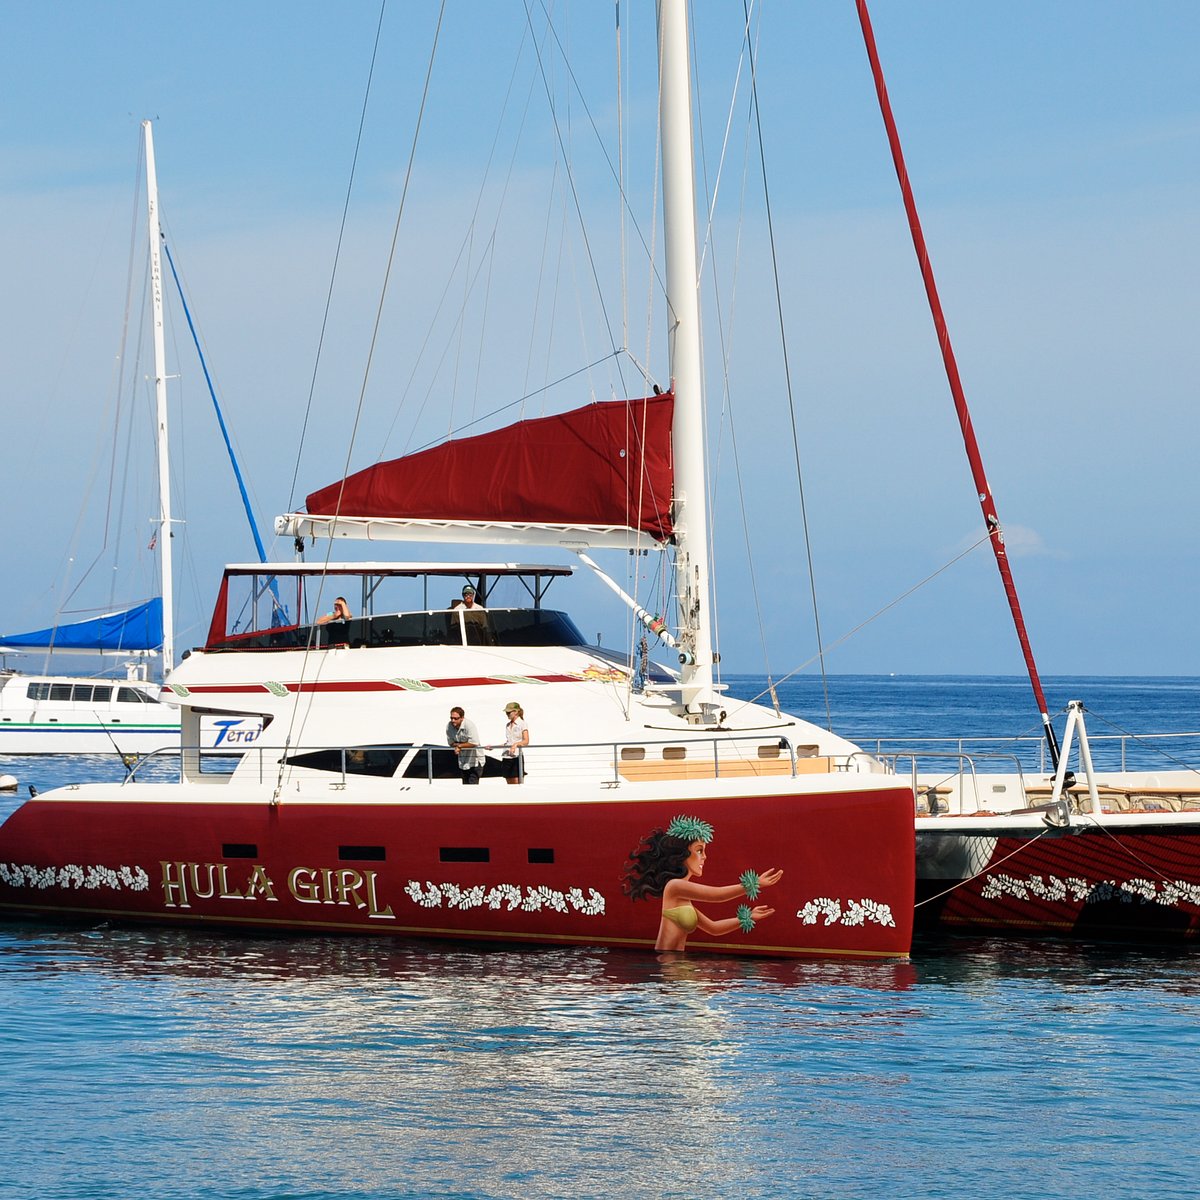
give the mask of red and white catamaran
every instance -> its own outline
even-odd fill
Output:
[[[5,911],[246,928],[715,951],[733,954],[903,956],[909,952],[913,907],[913,794],[910,784],[843,739],[767,706],[729,704],[714,682],[686,18],[682,0],[664,0],[659,19],[667,292],[671,317],[671,393],[643,400],[595,405],[380,465],[309,497],[307,511],[279,519],[278,530],[295,538],[351,536],[566,548],[590,567],[593,547],[672,550],[678,619],[666,623],[624,597],[645,624],[672,648],[678,669],[612,661],[543,601],[570,568],[512,563],[233,566],[227,569],[206,644],[187,655],[168,682],[182,713],[184,746],[197,745],[203,722],[261,718],[263,734],[230,769],[185,749],[180,782],[80,786],[44,794],[25,802],[0,829],[0,907]],[[485,751],[480,783],[467,787],[446,729],[452,707],[463,708],[483,744],[502,745],[505,705],[521,705],[533,734],[518,788],[500,776],[499,751]],[[347,620],[316,619],[341,594],[354,614]],[[466,582],[483,606],[449,607]]]

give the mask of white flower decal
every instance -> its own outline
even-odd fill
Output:
[[[889,905],[869,899],[843,901],[827,897],[820,897],[810,901],[795,914],[804,924],[813,925],[818,923],[823,916],[826,927],[839,923],[847,926],[861,926],[871,923],[886,927],[895,927],[895,922]]]
[[[51,866],[40,868],[31,865],[0,862],[0,882],[14,888],[27,887],[42,890],[53,887],[81,890],[95,890],[101,888],[116,890],[145,891],[149,886],[149,877],[142,868],[123,865],[115,869],[100,865],[81,866],[74,864],[57,867]]]
[[[1114,880],[1092,881],[1078,877],[1032,876],[1020,877],[999,873],[987,875],[981,890],[982,898],[992,900],[1007,896],[1020,900],[1044,900],[1054,902],[1094,903],[1115,901],[1122,903],[1153,903],[1173,907],[1185,903],[1200,906],[1200,885],[1178,880],[1155,880],[1135,878],[1120,882]]]
[[[581,888],[570,888],[564,893],[545,886],[531,887],[524,891],[519,885],[503,884],[487,887],[480,885],[465,888],[455,883],[425,884],[410,880],[403,890],[414,903],[426,908],[443,907],[464,910],[481,907],[497,910],[503,906],[508,911],[538,912],[547,909],[565,914],[573,911],[590,916],[604,915],[606,899],[592,887],[585,896]]]

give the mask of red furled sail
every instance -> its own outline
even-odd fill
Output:
[[[306,506],[310,515],[443,521],[506,522],[577,526],[624,526],[661,541],[670,537],[673,475],[671,453],[672,393],[642,399],[594,403],[563,414],[520,421],[502,429],[456,440],[369,467],[307,496]]]

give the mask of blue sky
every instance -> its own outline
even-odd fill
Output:
[[[366,366],[438,9],[394,2],[386,10],[328,321],[324,314],[380,10],[375,2],[165,5],[0,2],[0,361],[10,585],[0,596],[0,630],[44,626],[57,611],[147,594],[152,478],[143,430],[112,453],[113,404],[146,408],[145,385],[130,389],[141,310],[135,303],[122,371],[114,369],[124,317],[140,119],[154,118],[164,219],[262,524],[341,473],[444,436],[591,362],[623,342],[665,383],[661,302],[630,222],[623,300],[619,204],[601,148],[617,159],[614,12],[607,4],[558,3],[549,10],[576,83],[549,39],[538,71],[520,3],[448,3],[374,356]],[[1188,2],[963,4],[949,0],[876,1],[872,17],[946,313],[1038,659],[1045,674],[1200,674],[1195,534],[1200,202],[1200,7]],[[828,653],[833,672],[1020,673],[1021,663],[987,547],[940,571],[980,535],[979,516],[891,168],[852,2],[772,2],[756,11],[759,89],[793,393],[824,642],[834,643],[928,576],[936,578]],[[705,274],[722,659],[732,671],[785,671],[813,657],[815,642],[778,326],[762,218],[762,186],[748,143],[744,62]],[[170,348],[179,509],[180,643],[201,641],[222,563],[253,558],[195,360],[177,318]],[[654,200],[652,9],[622,13],[628,205],[646,242],[662,247]],[[736,6],[705,3],[695,11],[706,178],[715,178],[740,48]],[[511,410],[531,415],[640,389],[636,369],[610,361]],[[561,601],[610,646],[626,643],[626,619],[592,583]],[[722,390],[724,339],[740,461],[740,496]],[[565,148],[583,220],[565,186]]]

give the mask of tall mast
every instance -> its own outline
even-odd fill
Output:
[[[174,668],[172,555],[171,550],[171,509],[163,302],[163,282],[161,258],[161,232],[151,122],[145,119],[142,124],[145,145],[152,312],[160,514],[158,521],[158,549],[161,578],[163,634],[162,671],[164,680]]]
[[[696,238],[695,186],[686,0],[660,0],[658,7],[660,74],[660,114],[670,371],[675,398],[672,443],[675,481],[676,587],[679,605],[683,698],[688,710],[699,711],[701,702],[710,698],[713,680],[705,459],[705,445]]]

